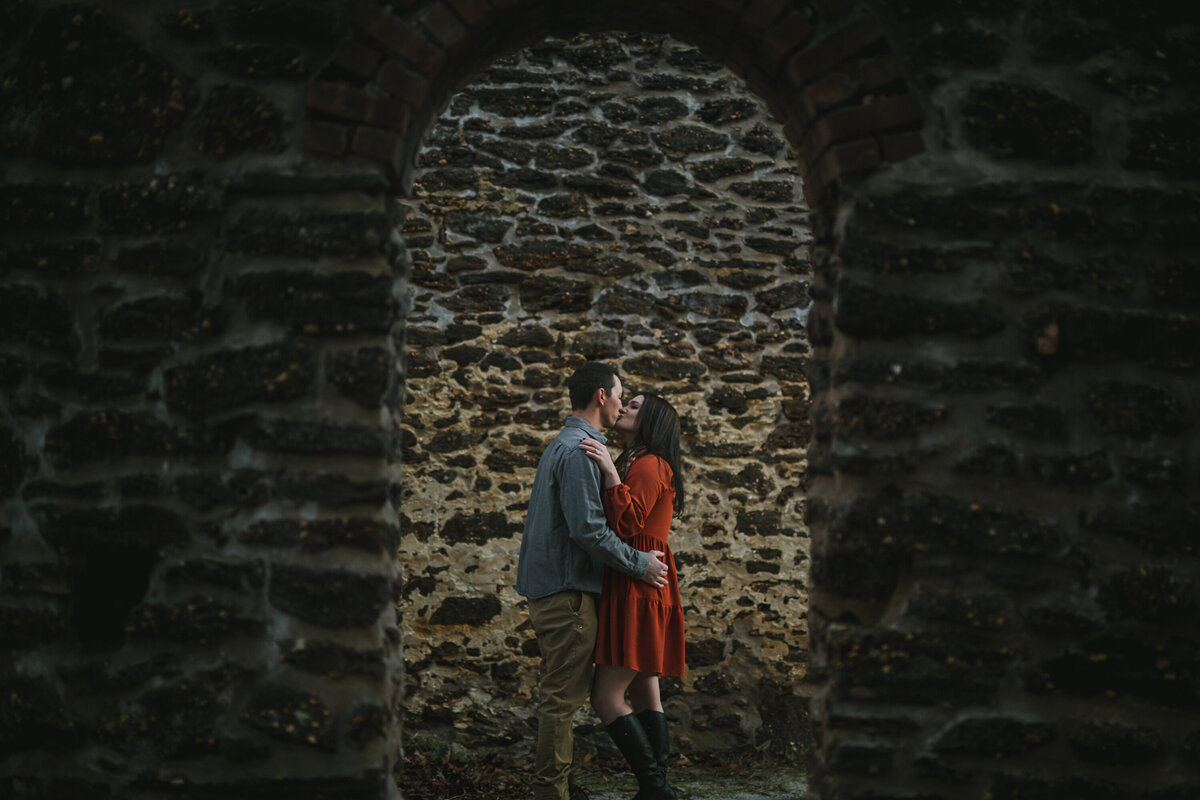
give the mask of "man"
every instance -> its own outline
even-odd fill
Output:
[[[621,408],[622,385],[615,368],[595,361],[580,366],[567,382],[573,413],[539,460],[522,539],[517,576],[517,591],[528,599],[529,614],[543,659],[538,712],[538,738],[533,779],[534,800],[566,800],[573,754],[573,718],[588,698],[597,626],[596,599],[601,590],[605,564],[657,587],[666,586],[667,567],[660,559],[662,552],[641,553],[623,542],[608,526],[602,504],[599,467],[578,447],[585,437],[605,442],[601,429],[614,425]]]

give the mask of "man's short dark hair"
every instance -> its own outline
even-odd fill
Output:
[[[566,382],[573,410],[580,410],[587,407],[595,393],[599,389],[610,390],[614,388],[618,374],[617,369],[605,363],[592,361],[581,365],[570,377]]]

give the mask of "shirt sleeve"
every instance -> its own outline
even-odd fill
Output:
[[[658,457],[648,455],[637,459],[631,467],[622,483],[603,489],[603,503],[609,523],[622,539],[629,539],[643,531],[648,516],[667,487]]]
[[[571,539],[595,560],[633,577],[640,577],[646,572],[650,562],[649,554],[635,549],[619,539],[607,523],[600,497],[601,486],[599,468],[580,450],[566,454],[562,464],[562,475],[558,485],[561,503]]]

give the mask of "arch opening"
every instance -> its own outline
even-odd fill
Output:
[[[400,601],[406,665],[406,732],[457,739],[473,748],[528,745],[538,658],[522,601],[513,588],[523,516],[537,458],[570,410],[561,382],[578,363],[594,358],[616,363],[628,390],[662,390],[683,414],[692,505],[672,528],[688,620],[688,676],[664,684],[682,743],[696,751],[764,747],[793,760],[805,749],[808,543],[802,490],[808,414],[806,321],[811,239],[809,211],[799,196],[797,160],[784,141],[781,124],[729,69],[667,35],[608,32],[547,39],[498,59],[451,99],[422,148],[401,233],[408,248],[404,405],[399,413],[406,487],[400,500],[401,556],[408,573]],[[581,716],[581,734],[601,740],[599,727]]]

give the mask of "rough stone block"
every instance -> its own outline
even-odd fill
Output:
[[[236,33],[249,38],[277,40],[323,46],[328,44],[330,32],[338,29],[341,18],[338,5],[317,0],[240,0],[232,4],[228,12],[228,18],[231,29]]]
[[[43,537],[56,548],[86,551],[93,548],[123,547],[156,548],[182,544],[188,540],[187,528],[183,519],[175,512],[155,506],[128,506],[117,509],[109,508],[80,508],[68,506],[49,505],[40,507],[36,512]]]
[[[500,599],[493,595],[477,598],[451,596],[446,598],[429,619],[430,625],[466,625],[472,627],[482,626],[501,614]]]
[[[211,89],[198,114],[198,148],[199,152],[221,159],[249,152],[263,153],[278,152],[286,146],[284,117],[279,108],[265,95],[252,89],[239,86],[218,86]],[[237,51],[246,56],[245,51]]]
[[[398,543],[399,535],[395,527],[374,519],[361,517],[309,520],[266,520],[254,523],[238,535],[238,540],[246,545],[282,549],[297,549],[307,552],[322,552],[341,547],[378,554],[392,552]]]
[[[1182,401],[1165,389],[1156,386],[1124,382],[1111,381],[1101,384],[1092,384],[1084,395],[1086,405],[1101,431],[1142,439],[1153,434],[1177,434],[1191,427],[1191,420]]]
[[[519,291],[522,307],[529,312],[553,310],[563,313],[580,311],[590,307],[592,300],[592,286],[586,282],[552,278],[537,277],[529,279],[522,284]]]
[[[1101,586],[1098,599],[1101,606],[1115,619],[1130,619],[1148,623],[1164,623],[1179,622],[1192,617],[1197,609],[1197,587],[1195,583],[1165,567],[1144,566],[1123,571],[1111,577]]]
[[[712,152],[726,149],[729,143],[728,137],[718,132],[702,126],[685,124],[681,124],[658,133],[653,134],[654,141],[662,148],[670,153],[683,155]]]
[[[969,144],[991,156],[1044,159],[1060,163],[1078,162],[1089,157],[1094,151],[1091,117],[1082,108],[1067,100],[1035,87],[1000,83],[977,86],[969,91],[962,108],[964,131]]]
[[[0,114],[0,152],[87,165],[147,162],[163,151],[168,137],[181,125],[194,99],[187,83],[123,31],[124,26],[101,9],[64,6],[48,10],[39,17],[6,78],[4,93],[9,98]]]
[[[359,425],[344,425],[283,419],[256,418],[249,420],[233,420],[238,432],[245,436],[252,446],[265,451],[304,454],[330,454],[337,453],[373,457],[384,455],[384,441],[382,433],[378,428]]]
[[[388,604],[390,593],[388,579],[383,575],[334,570],[318,570],[276,563],[272,567],[268,594],[271,605],[277,609],[305,621],[324,628],[362,628],[376,623]]]
[[[493,539],[510,539],[520,532],[520,524],[509,519],[503,512],[475,512],[470,514],[458,513],[447,521],[440,531],[441,536],[448,542],[482,545]]]
[[[32,750],[47,750],[61,752],[73,750],[82,743],[84,732],[77,720],[54,687],[47,681],[38,677],[6,677],[0,685],[0,753],[6,756],[18,752]]]
[[[1003,595],[992,593],[972,592],[956,587],[940,587],[922,583],[913,588],[906,602],[906,612],[918,617],[980,629],[1000,629],[1008,626],[1014,614],[1013,608]]]
[[[337,736],[332,712],[320,697],[280,685],[270,684],[258,687],[240,716],[246,724],[280,741],[303,744],[324,750],[332,751],[337,749]]]
[[[325,370],[326,379],[342,393],[364,408],[371,409],[379,407],[389,384],[395,358],[385,347],[369,347],[351,351],[338,351],[326,355]]]
[[[924,494],[911,494],[896,498],[862,498],[846,506],[838,508],[828,521],[829,544],[891,553],[931,552],[945,550],[969,553],[1044,556],[1057,551],[1064,541],[1064,533],[1057,524],[1031,518],[1022,512],[1001,507],[991,507],[950,497]]]
[[[1102,630],[1070,651],[1044,659],[1025,678],[1026,690],[1038,694],[1059,694],[1071,697],[1139,698],[1165,708],[1191,710],[1200,709],[1200,702],[1191,684],[1197,678],[1194,666],[1194,642],[1171,637],[1163,641],[1149,641],[1136,635],[1122,635]]]
[[[11,285],[6,287],[0,287],[0,341],[26,344],[58,352],[71,353],[77,348],[78,339],[74,330],[74,320],[63,299],[59,294],[27,285]]]
[[[66,621],[55,612],[44,608],[28,608],[3,604],[0,608],[0,636],[9,648],[26,648],[51,643],[63,637],[67,630]],[[4,714],[0,710],[0,752],[4,751],[7,724],[4,719]]]
[[[1063,361],[1071,359],[1101,363],[1127,359],[1175,370],[1191,369],[1200,362],[1200,352],[1193,345],[1200,336],[1200,319],[1192,315],[1157,313],[1138,310],[1129,311],[1101,308],[1059,306],[1028,318],[1025,326],[1039,355]]]
[[[328,256],[352,259],[382,256],[390,235],[390,223],[384,214],[377,212],[330,212],[326,210],[310,210],[289,214],[256,208],[241,215],[233,224],[229,234],[229,246],[232,251],[251,255],[284,256],[313,260]]]
[[[356,479],[340,473],[318,473],[310,474],[289,472],[276,481],[274,494],[300,501],[310,501],[331,508],[360,505],[378,509],[387,501],[389,484],[385,478]]]
[[[51,428],[46,436],[45,451],[54,465],[61,467],[72,467],[104,459],[108,460],[134,456],[162,456],[171,453],[203,452],[211,448],[213,444],[204,437],[175,428],[160,421],[152,415],[144,415],[112,409],[104,409],[76,414],[60,425]]]
[[[871,398],[859,396],[844,399],[839,403],[835,423],[835,429],[838,435],[852,441],[863,438],[889,439],[911,437],[930,427],[945,421],[950,413],[945,406],[929,407],[903,401]]]
[[[375,680],[383,679],[386,654],[380,650],[359,650],[330,643],[301,640],[282,643],[282,663],[303,671],[328,678],[337,679],[352,675],[359,675]]]
[[[1054,728],[1051,724],[1034,719],[997,715],[982,715],[968,717],[952,723],[931,742],[931,749],[940,753],[991,758],[1007,758],[1023,754],[1037,749],[1056,738]]]
[[[623,371],[630,374],[657,378],[665,380],[696,380],[706,371],[705,367],[695,362],[664,358],[660,356],[649,354],[646,354],[625,359],[622,363],[621,367]]]
[[[287,325],[293,330],[311,333],[351,335],[366,332],[385,332],[390,329],[395,314],[391,277],[363,272],[340,272],[328,274],[296,271],[274,271],[245,275],[235,283],[235,292],[245,300],[247,310],[253,318],[269,320]]]
[[[957,705],[985,702],[996,695],[1016,655],[1010,647],[961,636],[890,631],[856,633],[834,644],[832,656],[839,662],[839,670],[831,677],[834,696],[845,701],[852,698],[923,705],[953,703]]]
[[[1086,761],[1107,764],[1136,764],[1148,762],[1165,751],[1164,743],[1158,733],[1147,727],[1100,719],[1085,719],[1073,725],[1067,735],[1072,752]]]
[[[187,584],[205,584],[245,592],[255,591],[262,588],[265,578],[265,567],[261,561],[238,562],[202,557],[187,560],[167,567],[163,572],[164,580],[174,585]]]
[[[207,60],[215,66],[232,75],[250,79],[279,80],[301,80],[309,74],[311,66],[302,49],[293,46],[238,43],[217,48],[207,54]]]
[[[1195,128],[1194,117],[1189,110],[1156,115],[1147,119],[1132,121],[1130,127],[1130,137],[1125,165],[1137,169],[1149,169],[1182,177],[1194,177],[1200,173],[1200,145]]]
[[[134,638],[149,640],[185,641],[197,644],[209,644],[230,636],[261,636],[264,630],[263,620],[246,615],[236,606],[204,596],[195,596],[188,600],[174,604],[144,604],[132,610],[125,630]]]
[[[185,231],[204,219],[215,215],[222,209],[221,197],[201,173],[186,173],[153,178],[149,180],[126,181],[102,188],[99,193],[99,206],[102,231],[119,233],[152,233]]]
[[[59,185],[22,184],[13,183],[0,187],[0,230],[25,232],[34,231],[75,231],[84,225],[89,215],[87,208],[88,191],[68,184]]]
[[[113,255],[109,265],[114,269],[131,273],[164,276],[185,276],[194,274],[203,268],[209,255],[202,248],[168,239],[119,249]]]
[[[838,285],[838,313],[836,322],[841,331],[860,336],[891,336],[921,334],[959,334],[981,339],[1005,328],[1005,319],[1000,309],[983,301],[969,302],[952,302],[914,296],[883,292],[864,284],[843,279]]]
[[[316,369],[316,359],[311,348],[302,343],[284,343],[217,352],[165,370],[164,385],[168,406],[189,415],[214,414],[254,403],[283,402],[303,397],[312,391]]]
[[[224,329],[230,313],[223,307],[206,305],[203,294],[196,289],[184,295],[159,295],[133,300],[113,306],[101,315],[97,331],[108,342],[125,342],[143,340],[164,340],[188,342],[210,339],[220,335]]]
[[[1014,432],[1018,434],[1035,440],[1062,441],[1067,437],[1068,429],[1066,413],[1062,408],[1040,404],[1024,405],[990,406],[987,410],[987,419],[988,423]]]

